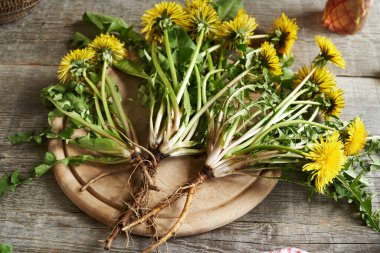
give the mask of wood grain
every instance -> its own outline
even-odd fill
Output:
[[[141,13],[157,1],[137,0],[125,1],[121,0],[103,1],[44,0],[27,18],[0,28],[0,172],[7,171],[19,167],[23,172],[36,165],[42,158],[47,146],[28,145],[12,146],[5,137],[15,132],[37,129],[46,126],[46,110],[40,102],[38,94],[40,89],[55,81],[56,66],[60,58],[67,50],[69,41],[74,31],[88,31],[88,26],[80,21],[82,13],[87,10],[101,12],[123,17],[132,24],[139,26]],[[380,252],[380,235],[364,225],[352,207],[344,202],[336,203],[323,197],[317,196],[309,203],[305,190],[297,186],[280,183],[266,200],[248,214],[236,221],[219,229],[195,236],[174,239],[160,249],[164,252],[260,252],[288,246],[295,246],[311,252]],[[283,11],[291,17],[296,17],[301,28],[295,52],[298,59],[298,66],[308,63],[317,51],[313,38],[316,33],[330,35],[344,54],[348,66],[346,70],[337,70],[339,86],[343,88],[346,94],[347,105],[344,111],[344,118],[349,119],[360,114],[372,134],[380,134],[380,24],[378,20],[380,13],[380,4],[376,0],[370,12],[367,24],[361,32],[352,36],[341,36],[330,33],[321,26],[320,19],[324,1],[307,1],[295,0],[281,1],[269,0],[267,1],[246,1],[247,11],[255,16],[262,30],[270,29],[273,19]],[[16,252],[102,252],[96,240],[105,238],[109,230],[82,212],[66,198],[57,185],[52,174],[49,174],[22,187],[16,192],[0,199],[0,242],[12,243]],[[134,237],[131,248],[125,249],[123,239],[118,239],[114,252],[134,252],[149,244],[149,239]],[[375,192],[380,193],[380,173],[376,172],[370,178]],[[379,207],[380,199],[377,195],[373,201]]]

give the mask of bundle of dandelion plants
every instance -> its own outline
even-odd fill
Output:
[[[94,13],[85,13],[84,20],[96,26],[101,33],[92,40],[80,33],[75,34],[73,43],[77,48],[63,58],[58,71],[59,84],[49,86],[41,91],[42,99],[53,109],[49,114],[49,123],[57,117],[65,117],[65,128],[57,132],[51,126],[37,134],[19,134],[9,138],[14,143],[34,140],[40,143],[42,138],[61,139],[91,153],[59,160],[51,153],[46,154],[44,163],[36,167],[28,178],[22,178],[17,170],[9,175],[5,174],[0,181],[0,195],[22,183],[42,174],[57,163],[76,164],[89,161],[107,164],[123,163],[126,169],[138,169],[144,177],[134,194],[135,198],[105,241],[104,249],[110,249],[113,241],[123,231],[128,234],[136,225],[150,221],[162,210],[186,194],[186,202],[180,216],[171,229],[143,252],[151,252],[175,234],[188,212],[196,187],[211,178],[218,178],[242,173],[260,177],[259,170],[280,170],[282,175],[273,179],[288,181],[305,186],[310,193],[317,192],[336,199],[345,198],[356,205],[366,223],[379,232],[379,213],[372,210],[371,197],[364,175],[380,166],[376,154],[380,148],[378,137],[369,137],[362,120],[358,117],[349,122],[342,121],[339,116],[344,106],[343,91],[337,87],[335,78],[328,68],[329,62],[343,68],[346,63],[330,39],[317,35],[316,41],[320,51],[309,66],[304,66],[294,74],[290,67],[294,61],[291,51],[297,36],[298,25],[284,14],[275,20],[273,29],[266,34],[254,34],[258,24],[242,7],[241,1],[213,1],[189,0],[184,7],[174,2],[163,2],[146,11],[142,18],[142,36],[121,19]],[[159,162],[168,156],[205,155],[205,163],[196,176],[161,203],[148,210],[143,205],[148,190],[159,190],[154,184],[155,171]],[[139,91],[142,104],[150,109],[147,147],[140,146],[136,133],[122,103],[122,96],[112,74],[114,68],[143,79]]]

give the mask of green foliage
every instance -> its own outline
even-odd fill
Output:
[[[114,62],[114,66],[118,69],[122,71],[127,74],[139,77],[144,79],[148,79],[149,77],[145,72],[144,67],[142,64],[134,63],[129,60],[126,59],[115,63]]]
[[[75,32],[73,36],[73,38],[70,46],[72,47],[70,48],[82,48],[87,46],[91,41],[88,37],[83,34],[79,32]]]
[[[0,181],[0,196],[2,196],[8,191],[12,192],[16,189],[15,188],[19,186],[23,183],[31,181],[34,178],[39,177],[46,173],[50,168],[54,166],[57,162],[55,155],[49,152],[46,152],[44,160],[44,163],[41,164],[29,171],[29,176],[25,178],[22,177],[18,169],[9,174],[8,173],[4,173]]]
[[[7,137],[9,141],[13,144],[25,143],[34,141],[35,142],[39,144],[42,142],[42,138],[45,134],[43,131],[42,132],[35,135],[34,132],[29,132],[17,133],[13,135]]]
[[[361,171],[357,176],[353,177],[347,173],[343,173],[335,180],[334,185],[334,191],[328,194],[335,199],[347,199],[349,203],[353,203],[357,207],[361,214],[362,218],[366,223],[370,227],[380,232],[380,219],[379,210],[373,211],[372,203],[373,195],[368,190],[367,185],[363,182],[362,178],[365,172]]]
[[[174,26],[170,31],[169,34],[170,45],[173,50],[174,50],[173,55],[174,64],[179,66],[183,65],[188,64],[193,52],[194,52],[196,46],[191,38],[188,34],[183,28],[178,26]]]
[[[68,143],[74,144],[86,150],[89,150],[99,152],[105,154],[124,157],[123,156],[123,154],[124,148],[119,145],[112,140],[107,138],[103,138],[99,137],[95,138],[90,137],[90,133],[84,137],[73,140],[72,140]]]
[[[227,0],[217,0],[219,1],[215,1],[214,5],[215,5],[217,12],[221,20],[228,20],[233,19],[236,15],[239,9],[243,7],[243,0],[233,0],[235,1]]]
[[[127,31],[131,29],[130,25],[127,24],[123,19],[110,16],[92,12],[85,12],[83,16],[83,20],[94,25],[98,28],[101,33],[107,33],[114,32]]]
[[[122,159],[115,157],[97,157],[90,155],[83,155],[67,157],[63,159],[57,159],[53,153],[47,152],[46,151],[43,163],[38,165],[29,171],[28,176],[24,177],[21,175],[19,170],[17,169],[9,173],[5,172],[0,179],[0,197],[9,192],[13,192],[17,187],[34,179],[40,177],[48,172],[54,166],[59,163],[66,165],[76,165],[84,163],[88,161],[107,164],[123,163],[127,162],[128,163],[130,162],[128,160]]]
[[[119,18],[92,12],[86,12],[83,16],[83,20],[93,25],[102,33],[117,33],[120,37],[127,45],[131,45],[137,48],[146,48],[146,42],[141,34],[133,30],[133,27],[125,22],[123,19]]]
[[[51,129],[47,128],[40,131],[36,133],[34,132],[27,132],[17,133],[13,135],[7,137],[10,142],[14,145],[24,143],[34,142],[38,144],[40,144],[46,139],[56,139],[67,140],[71,139],[71,137],[74,131],[74,128],[69,127],[65,128],[60,132],[58,133],[51,132]]]
[[[0,253],[12,253],[13,249],[13,248],[11,244],[4,244],[0,243]]]

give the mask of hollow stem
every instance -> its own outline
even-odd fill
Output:
[[[152,61],[156,69],[158,74],[166,87],[167,88],[169,97],[173,108],[174,114],[174,130],[178,130],[180,123],[180,117],[179,102],[176,97],[173,88],[170,83],[162,69],[158,60],[156,49],[157,49],[156,41],[154,41],[151,48],[152,52],[151,51],[152,57]],[[168,117],[170,117],[170,112],[168,112]]]
[[[173,83],[173,87],[176,92],[178,88],[178,84],[176,70],[173,59],[170,46],[170,42],[169,38],[168,31],[166,28],[164,31],[164,43],[166,51],[168,62],[172,78]]]
[[[62,108],[57,102],[50,98],[47,98],[59,111],[67,116],[83,125],[83,126],[87,127],[96,133],[106,138],[112,139],[114,141],[127,150],[130,148],[123,142],[119,139],[114,136],[113,135],[97,126],[90,123],[81,118],[77,113],[67,111],[62,109]]]
[[[104,61],[102,70],[101,85],[101,97],[104,109],[105,114],[109,125],[115,128],[115,125],[110,112],[107,99],[106,88],[106,75],[107,65],[106,61]],[[112,130],[111,131],[118,137],[120,137],[116,131]]]
[[[177,94],[177,99],[179,103],[181,100],[186,87],[187,86],[192,72],[199,54],[200,48],[201,48],[204,36],[204,31],[205,33],[204,27],[200,32],[197,43],[196,48],[192,56],[190,64],[186,72],[183,80],[180,85],[179,90]]]
[[[279,145],[256,145],[256,146],[249,148],[247,152],[251,152],[257,150],[279,150],[286,151],[301,155],[302,156],[306,155],[305,154],[304,152],[296,149],[285,146]],[[245,151],[244,153],[246,153]]]
[[[183,127],[182,131],[178,131],[174,137],[170,140],[170,145],[174,145],[175,142],[179,139],[182,134],[187,135],[188,131],[190,131],[193,126],[211,105],[213,105],[217,99],[221,97],[227,90],[233,86],[243,78],[251,69],[247,69],[226,85],[215,95],[210,99],[207,102],[197,113],[193,116],[188,125]]]
[[[267,38],[270,36],[267,34],[256,34],[258,35],[253,35],[248,38],[250,39],[262,39]]]
[[[124,129],[127,136],[135,142],[138,142],[137,138],[137,134],[132,126],[130,121],[123,109],[121,100],[114,86],[114,84],[110,79],[108,76],[106,79],[109,89],[110,89],[112,98],[116,106],[118,112],[118,116],[121,120]]]
[[[100,94],[98,90],[91,80],[87,77],[86,73],[84,73],[83,76],[85,80],[90,86],[93,89],[94,93],[94,100],[96,112],[99,120],[102,126],[105,130],[108,130],[108,128],[105,122],[103,115],[101,111],[99,102]]]
[[[217,50],[223,46],[220,44],[216,44],[218,45],[215,45],[207,49],[199,54],[201,57],[207,56],[205,55],[213,52]]]
[[[92,89],[93,90],[95,95],[100,98],[101,96],[99,92],[99,91],[96,86],[87,76],[86,72],[84,72],[83,75],[83,77],[87,83]]]

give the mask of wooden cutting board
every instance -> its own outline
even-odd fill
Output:
[[[66,166],[59,163],[54,170],[56,180],[61,188],[71,201],[89,215],[105,225],[110,226],[114,225],[121,213],[127,209],[127,203],[131,201],[131,187],[134,188],[138,180],[130,169],[123,168],[123,165],[100,165],[92,163],[87,163],[79,166]],[[223,178],[210,180],[197,188],[190,210],[187,217],[175,236],[183,236],[196,234],[212,230],[234,221],[248,212],[259,204],[272,190],[278,181],[257,176],[241,175],[234,175]],[[156,185],[160,188],[161,192],[149,191],[148,196],[147,208],[151,207],[163,200],[180,186],[193,177],[202,168],[204,157],[194,157],[167,158],[160,162],[155,179]],[[147,122],[148,115],[146,110],[142,108],[136,100],[125,99],[125,108],[139,134],[139,140],[145,140],[147,135]],[[185,197],[183,197],[162,212],[155,218],[158,234],[162,234],[172,226],[181,212]],[[136,98],[138,80],[117,72],[112,72],[113,78],[119,82],[122,95],[126,98]],[[69,155],[79,155],[84,151],[58,140],[54,140],[49,143],[49,150],[55,154],[59,160]],[[120,173],[105,177],[95,182],[85,191],[79,191],[89,180],[110,169],[116,170],[120,167]],[[152,231],[144,225],[139,225],[131,233],[150,236]],[[60,129],[64,128],[63,119],[57,119],[53,121],[53,128]],[[280,171],[265,171],[258,174],[271,177],[280,175]]]

